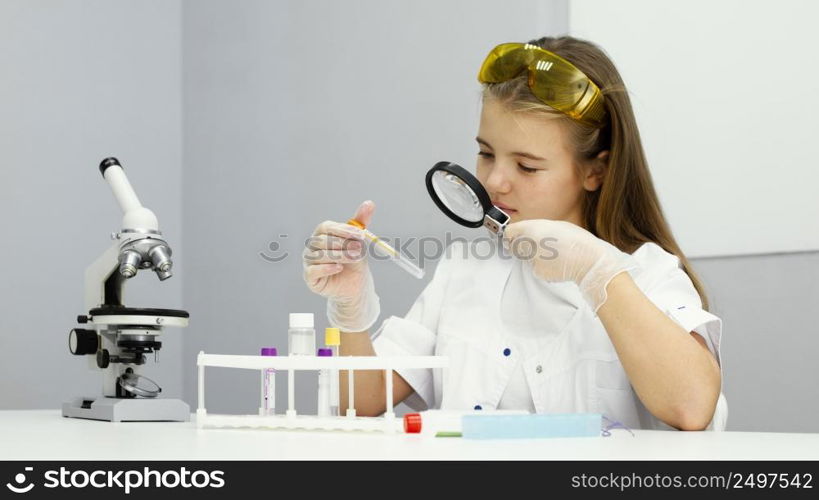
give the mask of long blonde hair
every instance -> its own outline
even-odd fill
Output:
[[[706,311],[709,305],[704,287],[677,243],[666,220],[654,188],[628,93],[616,67],[602,49],[591,42],[568,36],[556,37],[545,37],[527,42],[550,51],[569,61],[588,76],[603,92],[609,122],[600,129],[581,124],[538,100],[528,88],[526,72],[509,81],[484,85],[484,98],[494,98],[516,111],[555,114],[567,131],[575,151],[578,168],[605,150],[609,151],[607,172],[601,187],[594,191],[584,191],[583,212],[586,229],[627,253],[632,253],[645,242],[654,242],[668,252],[677,256],[699,295]]]

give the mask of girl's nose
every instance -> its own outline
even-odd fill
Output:
[[[485,187],[490,194],[495,193],[508,193],[511,189],[511,182],[509,179],[507,167],[498,162],[493,169],[491,169],[487,178]]]

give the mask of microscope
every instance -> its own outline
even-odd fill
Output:
[[[69,333],[69,349],[72,354],[87,357],[90,369],[102,371],[102,396],[76,398],[62,404],[62,416],[109,421],[189,421],[190,407],[182,400],[160,398],[161,387],[140,372],[147,356],[153,352],[155,360],[162,343],[158,340],[163,327],[184,327],[188,325],[189,315],[187,311],[155,308],[132,308],[124,305],[124,284],[141,270],[153,270],[161,282],[172,276],[171,250],[158,228],[157,218],[152,211],[142,206],[117,159],[105,158],[98,168],[110,186],[124,214],[120,231],[111,235],[113,244],[85,270],[85,306],[88,313],[78,316],[77,322],[85,326],[72,329]]]

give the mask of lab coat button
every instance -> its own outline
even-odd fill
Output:
[[[482,410],[482,406],[480,405],[475,405],[474,408],[474,410]]]
[[[536,373],[540,374],[541,372],[542,374],[542,367],[541,365],[537,365],[535,369]]]
[[[504,356],[510,356],[511,352],[512,351],[508,348],[505,348],[503,351]]]

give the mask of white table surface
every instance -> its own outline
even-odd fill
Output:
[[[114,423],[62,417],[59,410],[0,410],[0,460],[282,460],[347,459],[380,460],[388,459],[479,460],[493,459],[558,460],[819,460],[819,434],[723,432],[634,431],[635,437],[625,430],[613,430],[611,437],[525,440],[471,440],[459,438],[436,438],[402,434],[388,435],[372,432],[295,431],[264,429],[197,429],[193,421],[184,423],[154,422],[141,423],[127,422]]]

